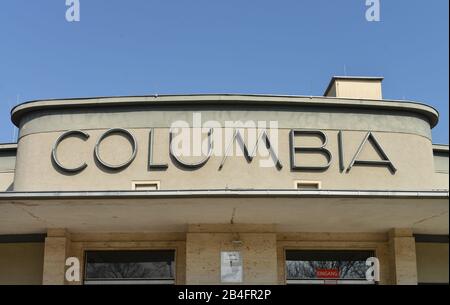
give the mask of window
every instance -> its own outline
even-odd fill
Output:
[[[159,190],[160,186],[160,182],[158,181],[134,181],[136,182],[132,182],[132,189],[138,191],[144,191]]]
[[[174,284],[175,280],[174,272],[175,264],[174,260],[175,254],[174,250],[145,250],[131,251],[125,250],[123,251],[87,251],[85,255],[85,284]]]
[[[317,190],[321,189],[321,182],[319,181],[295,181],[295,188],[299,189],[300,190]]]
[[[286,253],[286,278],[287,284],[373,284],[376,282],[366,281],[366,272],[370,266],[366,266],[366,260],[370,257],[374,257],[374,251],[356,251],[348,250],[344,251],[314,250],[288,250]]]

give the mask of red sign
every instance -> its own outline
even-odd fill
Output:
[[[337,269],[316,269],[316,276],[317,278],[334,279],[338,279],[339,277],[339,270]]]

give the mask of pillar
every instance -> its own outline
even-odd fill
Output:
[[[70,239],[68,237],[68,232],[64,229],[49,229],[45,241],[44,259],[43,274],[43,285],[65,285],[65,262],[66,258],[67,250],[69,246]]]
[[[217,225],[207,226],[204,225],[195,227],[190,226],[186,241],[186,284],[196,285],[200,284],[221,284],[221,251],[239,251],[242,257],[243,271],[243,284],[277,284],[277,241],[276,234],[272,232],[264,230],[261,226]]]
[[[411,229],[392,229],[389,233],[389,245],[391,250],[393,275],[393,284],[402,285],[417,285],[417,265],[416,258],[415,239]]]

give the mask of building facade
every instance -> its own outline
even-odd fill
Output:
[[[96,284],[111,283],[222,284],[302,284],[306,283],[367,284],[448,284],[449,182],[449,146],[432,144],[431,130],[438,122],[438,112],[430,106],[418,103],[382,99],[381,78],[333,77],[323,97],[218,94],[115,97],[34,101],[17,105],[11,112],[12,122],[20,129],[17,143],[0,145],[0,284]],[[368,280],[367,271],[373,266],[373,278]]]

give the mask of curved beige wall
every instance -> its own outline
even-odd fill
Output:
[[[228,188],[281,189],[293,189],[295,180],[307,180],[320,181],[323,189],[390,190],[435,190],[433,160],[430,136],[430,125],[426,118],[415,113],[372,109],[344,109],[329,107],[283,107],[224,106],[197,106],[184,106],[161,109],[157,107],[133,106],[124,108],[66,109],[31,112],[22,119],[19,139],[14,186],[15,191],[111,190],[131,190],[132,181],[159,181],[162,189],[221,189]],[[201,113],[203,122],[216,119],[223,126],[226,121],[279,121],[279,157],[283,165],[282,170],[259,167],[259,156],[249,165],[243,157],[229,157],[222,170],[218,170],[222,157],[213,156],[204,167],[194,170],[178,168],[169,158],[168,126],[176,120],[184,120],[192,124],[193,113]],[[289,131],[294,128],[322,130],[328,137],[328,148],[333,154],[334,159],[329,169],[323,172],[295,172],[290,170]],[[120,172],[111,172],[96,164],[93,154],[95,142],[106,130],[115,127],[127,128],[138,140],[138,155],[130,166]],[[348,165],[368,130],[372,132],[398,170],[394,175],[385,167],[356,166],[349,172],[340,173],[337,135],[339,130],[344,130],[344,164]],[[86,142],[74,138],[66,140],[61,144],[58,154],[61,161],[69,166],[85,162],[89,165],[83,172],[73,175],[58,172],[51,161],[51,150],[55,141],[63,132],[72,129],[81,129],[91,136]],[[102,145],[102,156],[111,163],[125,160],[130,153],[130,146],[119,136],[111,136]],[[155,163],[169,163],[168,170],[156,171],[147,169],[149,128],[155,128]],[[368,145],[359,158],[379,160],[379,156]],[[301,156],[310,165],[324,163],[324,158],[317,155]],[[317,145],[318,141],[309,142],[304,138],[302,145]]]

